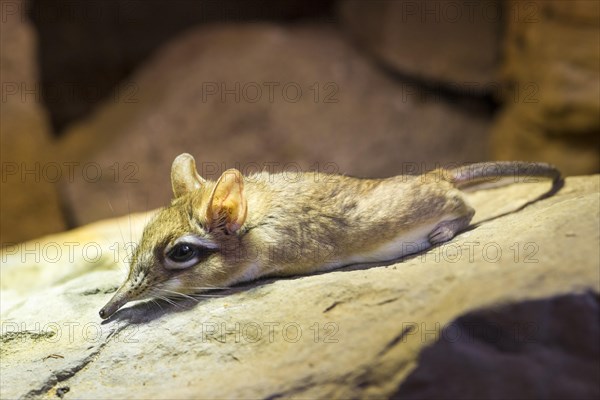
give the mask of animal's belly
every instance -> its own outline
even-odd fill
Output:
[[[417,253],[431,247],[428,236],[441,221],[453,219],[451,217],[445,217],[414,229],[408,231],[404,231],[394,238],[383,243],[373,249],[355,253],[346,257],[336,259],[326,263],[320,270],[328,270],[348,265],[360,263],[390,261],[411,254]]]

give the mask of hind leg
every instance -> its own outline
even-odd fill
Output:
[[[439,244],[440,243],[445,242],[451,239],[459,232],[468,226],[472,216],[465,216],[453,220],[445,221],[440,222],[427,237],[431,245]]]
[[[433,245],[440,243],[446,242],[454,237],[459,232],[466,228],[473,217],[475,210],[465,204],[465,215],[458,218],[440,222],[431,232],[428,237],[430,243]]]
[[[459,232],[467,227],[476,211],[472,208],[464,197],[462,192],[456,190],[452,190],[445,193],[446,201],[446,209],[444,214],[449,216],[451,219],[443,220],[437,224],[433,230],[429,233],[428,238],[430,244],[434,245],[445,242],[451,239]]]

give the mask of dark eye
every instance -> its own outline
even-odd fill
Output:
[[[162,263],[165,268],[169,270],[179,270],[189,268],[197,265],[209,256],[213,252],[218,251],[218,247],[215,243],[208,239],[197,236],[192,234],[188,234],[180,237],[171,245],[166,246],[163,251],[164,258]]]
[[[185,243],[181,243],[176,245],[166,254],[168,258],[172,261],[176,263],[183,263],[189,261],[198,256],[199,253],[197,248],[195,246]]]

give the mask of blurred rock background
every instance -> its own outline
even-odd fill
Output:
[[[84,1],[0,0],[2,105],[0,133],[2,165],[0,240],[2,246],[105,218],[164,206],[170,199],[169,167],[174,156],[185,151],[195,154],[202,174],[215,179],[224,168],[237,167],[247,174],[262,168],[287,171],[312,170],[376,177],[419,172],[436,167],[493,159],[515,159],[552,162],[570,175],[595,173],[599,171],[600,95],[600,9],[597,1],[422,1],[294,0],[282,2],[256,1]]]

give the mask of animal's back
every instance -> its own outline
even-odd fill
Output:
[[[357,262],[389,260],[417,250],[426,244],[427,236],[445,214],[451,214],[448,205],[449,193],[456,192],[458,208],[463,205],[462,198],[456,189],[446,181],[418,176],[400,176],[384,179],[362,179],[337,175],[310,173],[294,175],[264,173],[246,177],[245,182],[249,220],[246,227],[253,243],[262,242],[269,247],[270,263],[275,275],[283,271],[287,274],[294,274],[324,264],[333,268]]]

